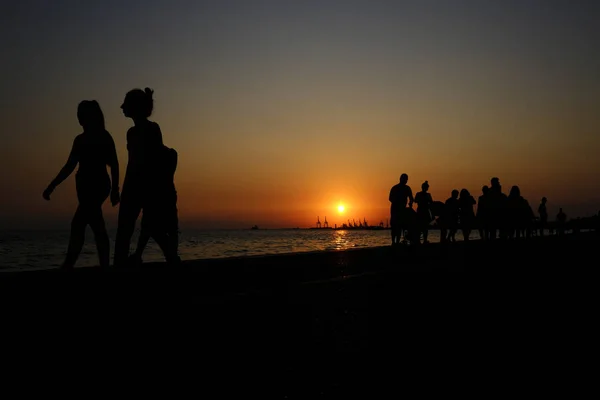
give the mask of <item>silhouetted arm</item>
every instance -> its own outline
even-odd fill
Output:
[[[112,192],[119,192],[119,164],[115,144],[112,136],[109,136],[109,150],[110,154],[109,155],[108,164],[111,170],[111,174]]]
[[[112,205],[115,206],[120,202],[119,185],[119,164],[114,141],[111,135],[108,133],[109,142],[108,146],[109,156],[107,161],[109,166],[111,170],[111,194],[110,196]]]
[[[414,201],[413,195],[412,193],[412,189],[410,188],[408,188],[409,203],[409,207],[412,208]]]
[[[152,139],[156,146],[161,148],[164,143],[163,142],[163,137],[161,129],[159,125],[159,124],[154,122],[153,125],[152,135]]]
[[[47,189],[51,192],[60,184],[69,177],[76,167],[79,161],[80,152],[79,149],[79,136],[74,140],[72,148],[67,161],[63,167],[55,178],[50,184]]]

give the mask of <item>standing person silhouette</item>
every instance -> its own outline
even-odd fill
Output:
[[[403,173],[400,178],[400,182],[392,187],[390,191],[389,198],[391,205],[390,211],[391,215],[390,221],[391,227],[392,244],[399,244],[401,239],[402,231],[405,226],[407,200],[411,209],[414,201],[411,188],[407,185],[408,179],[408,174]]]
[[[480,239],[485,240],[489,239],[489,213],[487,204],[488,198],[489,188],[486,184],[482,188],[482,195],[478,197],[477,208],[477,212],[476,216],[477,222],[479,229]]]
[[[102,211],[102,205],[110,194],[112,206],[116,206],[119,202],[119,165],[114,141],[110,133],[106,131],[103,113],[97,101],[83,101],[78,105],[77,116],[80,124],[83,128],[83,132],[75,138],[67,161],[56,177],[43,192],[43,198],[49,200],[52,193],[59,184],[69,177],[79,163],[79,168],[76,174],[76,190],[79,203],[71,224],[70,238],[66,258],[62,266],[63,269],[72,269],[80,253],[84,243],[86,226],[89,224],[94,234],[101,267],[108,267],[110,258],[110,244]],[[111,168],[111,177],[107,174],[106,165]]]
[[[508,238],[526,238],[530,237],[531,228],[534,220],[534,215],[528,201],[521,195],[520,188],[517,186],[513,186],[510,191],[506,203],[507,207],[506,211],[507,231]]]
[[[444,242],[448,241],[452,242],[456,242],[455,236],[458,229],[460,208],[458,199],[459,195],[459,191],[455,189],[451,193],[451,197],[446,200],[444,208],[443,227],[441,231],[441,241]]]
[[[494,240],[498,237],[505,240],[507,231],[506,226],[506,222],[507,207],[506,209],[507,196],[502,191],[502,187],[498,177],[493,177],[491,180],[491,185],[486,203],[489,214],[489,233],[490,239]]]
[[[417,220],[418,226],[423,235],[423,242],[428,244],[428,235],[429,225],[432,221],[432,217],[430,208],[433,202],[432,197],[430,193],[428,193],[429,185],[427,180],[421,185],[422,191],[417,193],[414,200],[417,205]]]
[[[125,116],[132,119],[135,125],[127,131],[127,146],[129,158],[123,186],[115,248],[114,264],[121,267],[127,263],[129,255],[131,238],[133,234],[138,216],[145,207],[156,205],[156,197],[161,195],[157,192],[156,180],[162,175],[163,161],[165,148],[160,127],[157,123],[148,120],[153,110],[153,91],[148,88],[144,90],[134,89],[128,92],[121,107]],[[157,243],[161,248],[168,262],[174,261],[176,257],[176,250],[170,243],[166,235],[152,235]],[[154,209],[152,214],[157,214],[160,210]]]
[[[460,192],[460,197],[458,201],[459,207],[459,217],[460,225],[463,235],[464,241],[470,241],[470,235],[475,219],[475,214],[473,210],[473,206],[477,203],[474,198],[467,189],[462,189]]]
[[[540,204],[538,208],[539,218],[540,218],[539,223],[539,230],[540,236],[544,236],[544,232],[547,227],[548,221],[548,215],[546,203],[547,203],[547,198],[543,197]]]
[[[565,234],[567,217],[562,208],[560,208],[558,213],[556,217],[558,235],[560,236],[564,236]]]

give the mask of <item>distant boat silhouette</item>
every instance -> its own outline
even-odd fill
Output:
[[[256,225],[255,225],[251,227],[251,230],[257,230],[260,228]]]

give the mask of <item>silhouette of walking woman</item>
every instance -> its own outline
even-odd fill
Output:
[[[89,224],[94,234],[101,267],[108,267],[110,258],[110,245],[102,211],[102,204],[110,194],[112,206],[116,206],[119,202],[119,167],[114,140],[110,134],[105,128],[104,116],[97,101],[83,101],[78,105],[77,116],[80,124],[84,131],[75,138],[68,160],[56,177],[50,184],[43,193],[43,198],[50,201],[50,196],[57,186],[70,176],[79,163],[79,168],[76,174],[76,188],[79,204],[72,220],[70,238],[66,258],[62,266],[63,269],[72,269],[82,249],[85,238],[85,228]],[[108,174],[106,168],[107,164],[111,169],[112,180]]]
[[[162,133],[158,124],[148,120],[153,110],[153,91],[148,88],[144,90],[134,89],[128,92],[121,107],[125,116],[132,119],[135,125],[127,131],[128,163],[122,191],[115,247],[114,265],[119,266],[125,265],[128,261],[131,241],[137,219],[141,211],[151,204],[154,204],[153,197],[159,196],[155,189],[154,181],[163,174],[161,169],[163,165],[161,158],[164,154],[165,147],[163,143]],[[176,251],[164,235],[153,235],[155,240],[162,250],[168,262],[176,258]]]

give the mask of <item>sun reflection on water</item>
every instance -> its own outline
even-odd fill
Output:
[[[343,230],[335,230],[334,245],[336,249],[337,250],[341,250],[346,249],[350,247],[350,244],[347,237],[347,231]]]

